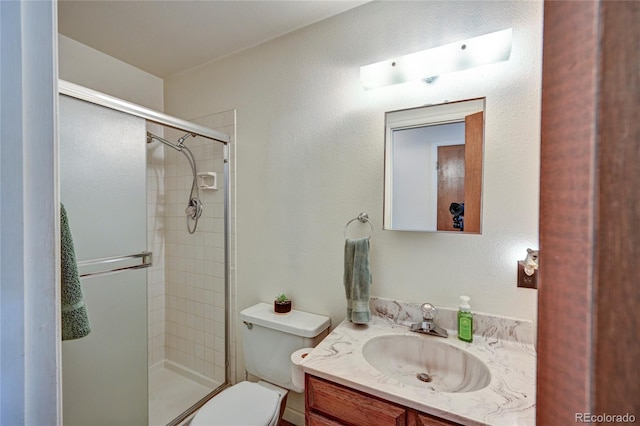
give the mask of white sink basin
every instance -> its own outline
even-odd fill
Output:
[[[460,393],[477,391],[486,387],[491,382],[491,376],[488,368],[480,359],[462,349],[446,343],[446,340],[435,337],[416,335],[383,335],[371,339],[365,343],[362,352],[367,362],[377,370],[389,377],[411,386],[429,389],[440,392]]]

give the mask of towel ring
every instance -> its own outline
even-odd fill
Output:
[[[343,235],[344,233],[344,238],[347,239],[348,238],[347,233],[349,225],[353,222],[357,220],[361,222],[362,223],[368,223],[370,228],[370,235],[366,238],[369,238],[373,236],[373,232],[374,232],[373,226],[369,218],[367,213],[363,212],[356,217],[357,218],[352,219],[345,225]]]

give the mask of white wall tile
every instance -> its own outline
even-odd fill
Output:
[[[223,192],[200,190],[199,194],[204,208],[196,233],[192,235],[187,232],[184,212],[192,184],[192,171],[185,157],[181,154],[157,144],[149,147],[147,176],[148,180],[148,246],[154,249],[154,267],[149,272],[149,360],[151,366],[165,358],[210,378],[224,377],[224,285]],[[186,143],[196,157],[198,171],[217,171],[221,180],[223,167],[221,146],[203,138],[189,138]],[[233,127],[234,114],[226,112],[197,118],[190,121],[219,129]],[[181,133],[171,129],[165,129],[164,137],[170,140],[180,137]]]

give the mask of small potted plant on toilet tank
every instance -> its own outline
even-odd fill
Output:
[[[281,294],[275,299],[274,304],[274,311],[277,313],[287,313],[291,311],[292,303],[288,296],[285,294]]]

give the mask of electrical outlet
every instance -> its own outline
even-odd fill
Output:
[[[527,275],[524,271],[524,262],[519,260],[518,265],[518,276],[517,287],[536,289],[538,288],[538,279],[539,271],[535,270],[531,276]]]

